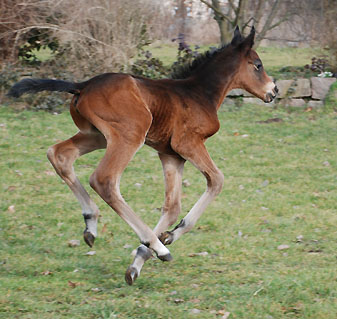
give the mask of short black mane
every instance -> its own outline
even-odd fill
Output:
[[[215,58],[218,54],[224,51],[229,45],[230,44],[226,44],[216,49],[213,48],[203,53],[198,55],[191,63],[187,63],[181,66],[178,66],[176,70],[175,71],[171,73],[170,78],[175,79],[185,79],[191,76],[200,66],[204,65]]]

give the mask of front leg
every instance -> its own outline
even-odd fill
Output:
[[[172,243],[178,239],[182,235],[192,229],[195,224],[206,208],[221,191],[224,181],[224,177],[221,171],[216,166],[210,157],[203,143],[193,147],[193,151],[189,152],[184,149],[185,156],[191,163],[203,173],[207,181],[207,189],[190,211],[173,230],[162,233],[159,238],[163,244],[167,245]]]
[[[154,233],[159,237],[162,233],[175,223],[181,210],[181,191],[183,171],[185,160],[179,156],[171,155],[159,154],[163,169],[165,181],[165,199],[161,217],[158,223],[154,229]],[[139,245],[136,255],[132,263],[128,268],[125,275],[125,281],[131,286],[139,275],[144,264],[152,255],[151,250],[143,245]]]

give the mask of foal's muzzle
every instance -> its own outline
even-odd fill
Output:
[[[272,92],[268,92],[266,95],[264,102],[267,103],[268,103],[272,102],[275,98],[277,94],[279,91],[276,85],[275,86],[272,90]]]

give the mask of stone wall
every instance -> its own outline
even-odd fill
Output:
[[[276,103],[279,103],[285,106],[297,107],[301,107],[305,106],[310,107],[320,107],[324,105],[324,100],[331,86],[336,80],[336,78],[327,78],[313,77],[310,79],[280,80],[276,81],[276,84],[279,90],[278,96],[272,103],[266,104],[262,101],[246,91],[245,90],[237,89],[230,91],[224,102],[226,104],[233,104],[242,99],[243,103],[259,104],[264,105],[272,105]]]

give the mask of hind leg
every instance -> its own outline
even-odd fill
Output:
[[[81,206],[83,216],[85,221],[86,227],[84,231],[84,240],[91,248],[97,235],[97,221],[99,213],[99,209],[89,196],[89,195],[76,176],[74,171],[73,164],[76,159],[82,155],[101,148],[105,148],[106,144],[104,136],[97,132],[84,133],[80,132],[74,136],[67,140],[53,146],[49,148],[47,154],[48,158],[58,175],[62,178],[72,191],[78,200]]]
[[[90,104],[83,103],[80,110],[90,121],[104,136],[107,141],[106,152],[94,173],[90,176],[90,185],[113,210],[130,226],[137,235],[142,243],[153,250],[161,260],[168,261],[172,259],[168,249],[161,243],[155,234],[135,213],[125,201],[120,192],[120,180],[123,172],[137,151],[144,143],[146,135],[152,121],[152,117],[148,110],[138,104],[122,104],[117,112],[125,112],[130,105],[132,106],[128,117],[125,117],[116,112],[104,112],[97,109],[95,114],[89,106]],[[108,105],[102,104],[103,111]]]
[[[125,201],[120,192],[120,187],[119,187],[121,176],[127,165],[143,142],[137,143],[133,143],[126,139],[114,129],[111,127],[106,154],[102,159],[98,167],[91,177],[90,180],[90,185],[115,212],[129,225],[138,236],[143,245],[152,249],[162,261],[168,261],[172,259],[169,251],[159,240],[153,231],[139,218]]]

